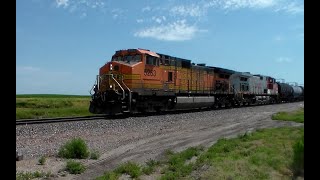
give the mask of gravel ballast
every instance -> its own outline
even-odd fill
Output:
[[[68,176],[63,178],[68,178],[84,179],[101,175],[104,171],[114,167],[120,163],[129,160],[134,160],[141,163],[150,158],[154,159],[159,158],[165,149],[171,149],[175,151],[179,151],[191,146],[201,145],[208,146],[212,145],[218,139],[224,137],[231,137],[249,131],[253,131],[257,129],[264,128],[284,126],[304,126],[301,124],[292,122],[278,121],[271,120],[271,115],[280,111],[292,111],[304,106],[304,102],[289,103],[258,106],[195,112],[173,114],[155,115],[143,117],[130,117],[119,119],[107,119],[73,122],[44,124],[24,125],[16,126],[16,150],[24,156],[24,160],[17,162],[17,170],[28,170],[27,164],[21,161],[32,161],[44,155],[54,158],[62,144],[75,137],[81,137],[86,141],[90,150],[95,149],[102,153],[98,161],[89,160],[85,162],[88,168],[83,174],[76,176]]]

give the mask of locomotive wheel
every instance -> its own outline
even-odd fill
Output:
[[[89,110],[90,113],[96,113],[96,109],[95,106],[90,103]]]
[[[154,107],[154,109],[156,112],[157,113],[161,113],[161,107]]]
[[[230,103],[226,103],[225,106],[225,108],[229,108],[228,109],[232,107],[232,104]]]
[[[144,114],[145,113],[146,113],[145,109],[143,108],[138,108],[138,111]]]

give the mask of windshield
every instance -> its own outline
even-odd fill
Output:
[[[112,59],[112,61],[120,61],[125,62],[131,64],[133,64],[141,61],[141,55],[128,55],[124,56],[114,56]]]

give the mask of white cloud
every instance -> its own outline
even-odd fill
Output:
[[[304,5],[300,4],[298,4],[295,2],[291,2],[278,8],[277,11],[285,11],[292,14],[304,13]]]
[[[61,7],[60,6],[64,7],[64,8],[68,6],[69,5],[68,1],[69,3],[69,0],[56,0],[57,7]]]
[[[40,71],[40,68],[31,66],[17,66],[16,68],[16,72],[19,73],[30,73]]]
[[[147,7],[142,8],[142,12],[149,11],[151,10],[151,7],[149,6],[145,6]]]
[[[283,36],[279,35],[277,36],[275,36],[274,39],[276,41],[283,41],[284,40]]]
[[[72,13],[78,11],[80,11],[80,17],[84,17],[88,14],[86,13],[88,9],[95,9],[95,10],[99,9],[103,10],[105,6],[105,4],[104,0],[55,0],[56,7],[58,8],[62,7],[66,9],[70,12]],[[83,15],[86,14],[85,16]]]
[[[198,17],[203,15],[204,13],[204,9],[202,8],[198,5],[193,4],[191,5],[183,5],[175,6],[170,9],[170,12],[175,15],[185,16]]]
[[[104,7],[105,3],[103,2],[95,1],[97,2],[93,2],[91,5],[91,8],[95,8]]]
[[[280,57],[276,59],[276,62],[281,63],[289,63],[293,61],[289,58],[287,57],[286,57]]]
[[[87,13],[83,12],[80,17],[81,18],[85,18],[87,15]]]
[[[160,18],[156,18],[155,20],[157,23],[161,23],[162,20]]]
[[[211,8],[209,7],[227,10],[235,10],[239,9],[244,8],[258,9],[269,8],[276,12],[280,11],[284,11],[291,14],[302,13],[304,12],[304,7],[301,1],[297,0],[209,0],[205,2],[203,6],[205,8]]]
[[[164,17],[163,15],[162,18],[165,22],[166,18],[165,15]]]
[[[154,20],[155,22],[160,24],[162,22],[166,20],[166,17],[165,16],[159,17],[153,16],[152,18],[153,22]]]
[[[120,17],[121,17],[124,12],[122,9],[116,8],[118,9],[114,9],[111,11],[112,15],[113,18],[116,19]]]
[[[267,8],[275,5],[275,1],[273,0],[240,0],[228,0],[225,5],[224,8],[236,8],[234,9],[243,8]]]
[[[137,23],[143,23],[145,21],[142,19],[137,19],[137,21],[136,19]]]
[[[196,26],[188,25],[185,20],[181,20],[168,24],[163,24],[156,26],[155,26],[142,30],[139,31],[133,34],[137,37],[148,38],[152,38],[160,40],[169,41],[183,41],[192,39],[195,35],[196,32],[201,32],[204,30],[199,30]]]
[[[162,7],[162,8],[156,16],[149,16],[149,19],[145,19],[144,22],[149,22],[153,24],[161,24],[165,21],[170,22],[171,26],[178,19],[184,19],[188,18],[189,22],[197,23],[205,16],[209,10],[215,9],[219,9],[225,11],[235,10],[247,8],[248,9],[268,9],[274,12],[284,12],[292,14],[299,13],[303,12],[303,2],[296,0],[202,0],[195,3],[190,4],[182,3],[175,4],[167,8]],[[161,26],[157,27],[156,26],[137,33],[147,34],[151,34],[160,31],[165,31],[166,28]],[[153,12],[151,6],[147,6],[142,8],[142,12],[151,11]],[[283,37],[278,36],[273,40],[279,41],[283,40]],[[165,14],[170,18],[159,18]],[[143,22],[140,19],[138,22],[139,23]],[[161,8],[160,6],[156,8]]]

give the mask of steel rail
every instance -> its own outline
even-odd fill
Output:
[[[69,117],[65,117],[51,118],[33,119],[26,119],[16,120],[16,125],[21,125],[34,124],[51,123],[65,122],[74,121],[81,121],[86,120],[99,119],[104,118],[107,116],[105,115],[97,115],[93,116],[85,116]]]

